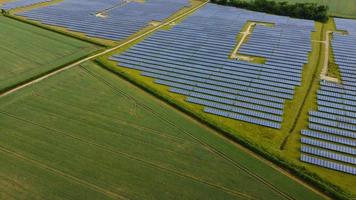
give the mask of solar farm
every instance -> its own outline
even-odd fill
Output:
[[[30,6],[41,3],[46,2],[50,2],[50,0],[29,0],[27,1],[16,1],[6,4],[2,7],[2,9],[7,10],[9,10],[23,7]]]
[[[326,23],[275,15],[215,4],[200,0],[2,0],[0,20],[0,199],[352,199],[356,197],[356,66],[356,19],[348,19],[343,15],[332,16]]]
[[[344,30],[348,32],[347,36],[340,33],[333,33],[332,45],[334,56],[340,70],[342,78],[342,84],[331,83],[327,81],[321,81],[317,96],[318,111],[309,111],[309,130],[302,130],[301,147],[301,160],[310,163],[335,170],[356,175],[356,97],[356,73],[355,69],[356,59],[356,52],[354,48],[356,44],[356,21],[335,18],[335,21],[337,30]],[[303,154],[307,153],[313,156]],[[322,158],[314,157],[317,156]],[[340,163],[334,162],[339,161]]]
[[[150,21],[161,21],[176,12],[181,8],[189,5],[188,0],[183,1],[165,0],[148,1],[144,3],[133,1],[117,1],[109,0],[88,2],[87,0],[66,0],[57,4],[43,8],[34,9],[20,14],[18,15],[26,17],[29,19],[40,21],[41,23],[64,27],[71,31],[82,32],[88,36],[113,40],[121,40],[133,34],[146,26]],[[103,17],[97,17],[98,13]]]
[[[120,55],[114,55],[111,59],[119,62],[121,66],[143,71],[142,75],[154,78],[156,83],[171,86],[170,91],[188,96],[187,101],[205,106],[205,112],[269,127],[280,129],[283,118],[283,105],[285,100],[293,98],[294,87],[300,84],[302,66],[307,60],[307,54],[310,49],[310,32],[313,28],[313,22],[307,22],[301,26],[292,20],[283,19],[269,33],[267,28],[257,27],[248,42],[241,49],[241,54],[249,54],[266,57],[269,61],[264,64],[253,64],[229,59],[227,55],[233,49],[236,42],[236,32],[240,31],[247,19],[255,21],[264,21],[271,22],[274,16],[269,16],[264,14],[251,16],[243,11],[237,12],[234,8],[230,12],[212,5],[202,9],[177,26],[168,31],[160,31]],[[261,45],[260,41],[266,38],[270,38],[271,43],[280,42],[274,47],[268,43]],[[299,46],[292,46],[293,38],[301,39]],[[295,58],[299,51],[300,59],[291,62],[294,53]],[[229,19],[224,18],[218,19],[224,13]],[[231,21],[236,22],[236,26],[231,27]],[[261,46],[269,47],[263,50]],[[209,19],[213,17],[214,23]],[[292,26],[290,29],[282,28]],[[299,33],[294,31],[302,29]],[[276,74],[270,73],[277,70]],[[196,39],[197,34],[201,37]],[[210,23],[205,24],[206,20]]]

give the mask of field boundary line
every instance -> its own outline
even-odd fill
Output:
[[[87,57],[87,56],[92,54],[94,52],[90,53],[89,53],[71,61],[71,62],[60,65],[59,66],[34,76],[26,79],[10,86],[6,87],[2,89],[0,89],[0,98],[6,93],[14,89],[27,83],[29,83],[41,77],[58,70],[69,64],[76,62]]]
[[[113,47],[105,50],[101,52],[82,59],[80,60],[60,68],[40,77],[25,83],[21,84],[20,84],[16,87],[2,93],[0,93],[0,98],[7,96],[15,92],[32,85],[55,75],[62,72],[72,68],[85,62],[96,58],[114,51],[137,40],[142,38],[162,28],[163,27],[168,25],[175,21],[180,19],[194,12],[204,6],[209,2],[207,1],[203,3],[180,15],[168,21],[161,24],[156,27],[141,34],[123,43]]]
[[[13,151],[9,150],[2,146],[0,146],[0,151],[12,155],[12,156],[36,165],[36,166],[46,170],[51,171],[51,172],[66,178],[70,179],[79,184],[90,188],[107,196],[113,199],[128,199],[128,198],[112,192],[98,186],[76,177],[66,173],[47,165],[35,160],[22,155]]]

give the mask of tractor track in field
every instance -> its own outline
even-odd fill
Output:
[[[178,20],[194,12],[208,3],[208,1],[207,1],[193,8],[188,11],[181,14],[168,21],[161,24],[129,40],[123,43],[93,55],[87,57],[75,62],[60,68],[45,75],[25,83],[19,85],[4,92],[0,93],[0,98],[7,96],[20,90],[27,87],[46,79],[51,77],[57,74],[72,68],[81,64],[88,61],[92,60],[96,58],[110,53],[121,48],[122,47],[142,38],[156,31],[165,26],[169,25],[173,22]]]
[[[152,109],[148,106],[139,102],[132,96],[121,90],[117,88],[112,85],[102,77],[81,66],[81,67],[91,75],[95,77],[100,81],[103,82],[109,87],[120,94],[126,96],[127,98],[132,100],[136,102],[138,106],[140,106],[145,109],[152,114],[163,121],[179,130],[183,133],[194,139],[195,141],[205,147],[213,153],[217,155],[221,158],[231,163],[236,167],[243,171],[247,174],[260,182],[278,194],[285,199],[293,200],[296,198],[294,198],[288,194],[287,194],[280,190],[272,184],[270,183],[262,177],[257,174],[254,173],[247,168],[241,165],[222,152],[218,150],[209,144],[201,140],[185,130],[178,126],[173,122],[169,121],[166,117],[164,117],[157,113]]]
[[[29,187],[25,187],[23,184],[19,183],[17,179],[13,177],[9,178],[11,177],[5,175],[1,173],[0,172],[0,193],[5,192],[5,196],[7,195],[11,197],[13,198],[11,199],[16,199],[15,195],[14,197],[13,194],[13,193],[2,190],[1,189],[5,189],[6,191],[6,186],[9,185],[15,185],[15,188],[20,190],[22,192],[32,193],[33,194],[29,196],[33,198],[33,196],[32,196],[34,193],[35,192],[31,191]],[[35,195],[37,200],[47,200],[44,196],[39,194],[40,193],[35,193]],[[5,185],[4,187],[4,183],[5,181]],[[16,191],[18,191],[17,189]]]
[[[192,144],[199,144],[195,141],[187,141],[187,139],[181,137],[169,135],[167,132],[163,132],[155,129],[140,125],[127,121],[120,119],[115,119],[115,123],[116,122],[120,124],[134,128],[138,130],[145,131],[145,133],[147,133],[158,136],[162,138],[163,138],[175,141],[179,140],[180,141],[188,142]],[[88,108],[89,109],[85,109],[86,112],[93,114],[98,114],[106,118],[111,119],[112,117],[113,116],[109,116],[104,113],[99,113]],[[51,101],[53,102],[49,97],[38,94],[33,94],[36,96],[41,98],[41,100],[47,99],[47,101]],[[80,108],[73,104],[61,102],[63,104],[67,106],[74,107],[77,109],[82,110],[84,109]],[[125,136],[127,135],[123,135],[121,136]],[[1,113],[1,109],[0,111]]]
[[[209,186],[216,189],[234,196],[246,199],[257,199],[253,197],[242,192],[239,192],[235,190],[230,189],[220,185],[212,183],[201,178],[182,172],[178,170],[169,168],[160,164],[137,157],[125,152],[117,150],[113,150],[111,147],[86,140],[86,139],[76,136],[74,136],[68,133],[55,129],[33,122],[21,118],[3,111],[0,111],[0,113],[9,117],[46,129],[51,131],[52,134],[59,134],[64,136],[81,142],[82,143],[89,145],[107,152],[120,155],[129,159],[137,161],[149,166],[155,169],[167,172],[186,179],[190,179],[192,181]],[[29,158],[25,156],[12,151],[5,148],[0,145],[0,151],[9,153],[13,155],[17,155],[25,160],[30,160],[43,166],[54,171],[60,172],[62,171],[55,168]],[[63,172],[58,174],[62,175],[66,174],[68,178],[71,175]],[[97,185],[87,182],[87,185],[95,186]],[[106,194],[114,193],[106,190]],[[126,196],[124,199],[128,199]],[[119,196],[118,194],[115,195]]]
[[[191,154],[186,154],[179,151],[176,151],[177,148],[182,149],[182,148],[178,146],[182,144],[177,141],[173,141],[175,142],[177,146],[174,150],[161,147],[152,143],[147,142],[143,139],[139,138],[141,136],[135,137],[130,136],[132,135],[128,135],[123,131],[115,131],[114,134],[123,137],[127,138],[129,140],[139,144],[143,144],[155,149],[158,151],[172,153],[170,154],[182,155],[186,157],[192,158]],[[29,120],[25,119],[19,117],[2,110],[0,110],[0,114],[2,114],[30,124],[33,125],[53,131],[60,133],[62,133],[67,136],[71,136],[72,135],[63,131],[52,128],[42,124],[33,122]],[[66,118],[61,115],[56,115],[52,113],[47,116],[55,117],[58,119],[62,118],[63,120],[67,120],[67,122],[71,122],[73,119]],[[182,140],[180,140],[185,142],[185,144],[194,145],[201,145],[193,141]],[[105,131],[112,132],[112,130],[105,129],[107,128],[105,127],[101,128],[105,130]],[[170,139],[168,140],[172,139],[168,137],[164,137],[164,139]],[[78,122],[82,124],[83,123],[79,121],[75,121],[78,123]],[[150,132],[146,132],[144,133],[148,133]],[[82,137],[77,137],[80,138]]]
[[[93,190],[101,193],[112,199],[123,199],[127,200],[129,199],[120,195],[107,190],[96,185],[88,182],[79,178],[52,167],[40,162],[30,158],[28,158],[20,154],[3,147],[4,146],[0,146],[0,151],[27,162],[31,163],[40,168],[44,169],[53,173],[71,180],[78,184],[85,186]]]

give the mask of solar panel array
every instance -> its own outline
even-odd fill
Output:
[[[302,144],[301,151],[301,160],[305,162],[317,165],[334,170],[356,175],[356,47],[356,20],[342,19],[335,18],[335,22],[338,30],[346,30],[349,34],[334,33],[332,42],[333,52],[335,60],[339,67],[342,78],[342,83],[340,84],[322,81],[318,94],[318,111],[311,111],[309,114],[309,130],[303,130],[301,140]]]
[[[212,4],[207,4],[204,8],[200,9],[181,23],[168,30],[159,31],[120,55],[114,55],[111,59],[117,61],[121,67],[134,69],[142,71],[142,75],[154,78],[156,83],[169,86],[171,92],[182,94],[188,96],[186,100],[192,103],[203,105],[206,113],[217,115],[277,129],[281,128],[284,105],[285,100],[293,99],[294,89],[301,81],[301,71],[310,50],[310,35],[314,28],[314,22],[272,15]],[[237,60],[232,60],[228,58],[237,43],[236,37],[248,20],[264,21],[276,23],[275,28],[270,28],[264,33],[264,27],[258,27],[256,32],[244,47],[245,51],[249,47],[255,51],[251,54],[266,56],[268,60],[267,64],[258,64]],[[294,54],[295,61],[291,62],[290,53]]]
[[[15,1],[8,2],[3,4],[3,6],[0,6],[0,8],[8,11],[9,10],[18,8],[23,7],[30,6],[36,4],[45,2],[49,2],[53,0],[17,0]]]
[[[70,31],[81,32],[90,37],[102,38],[115,41],[124,39],[145,27],[152,21],[162,21],[186,6],[190,5],[189,0],[145,0],[144,2],[120,0],[63,0],[62,2],[49,6],[35,9],[17,14],[29,19],[39,21],[42,23],[66,28],[70,30]],[[97,13],[105,12],[104,17],[98,17]]]

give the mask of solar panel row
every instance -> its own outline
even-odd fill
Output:
[[[306,153],[322,157],[338,161],[340,161],[351,164],[356,164],[356,159],[355,157],[347,156],[329,151],[313,147],[304,145],[301,146],[301,151],[304,153]]]
[[[342,145],[337,144],[323,141],[321,140],[313,139],[305,137],[302,137],[301,139],[301,143],[326,149],[337,151],[343,153],[349,154],[352,155],[356,155],[356,149],[348,146]]]
[[[335,61],[338,65],[340,70],[342,82],[341,84],[325,81],[320,82],[321,86],[318,92],[318,111],[311,111],[309,114],[309,130],[302,130],[302,143],[310,145],[309,146],[301,145],[301,151],[306,154],[302,154],[301,160],[313,164],[348,173],[355,174],[356,132],[356,50],[352,47],[356,46],[356,21],[352,20],[335,18],[336,25],[339,30],[344,30],[348,31],[349,35],[342,35],[335,32],[332,40],[332,44]],[[346,166],[341,164],[328,161],[323,159],[330,159],[350,164],[350,166]],[[320,157],[319,158],[306,156],[307,154]]]
[[[356,169],[355,167],[342,164],[318,158],[310,156],[303,154],[301,154],[301,161],[316,165],[334,170],[335,170],[351,174],[356,175]]]
[[[47,24],[66,28],[72,31],[81,32],[90,37],[94,37],[112,40],[121,40],[135,33],[141,29],[149,25],[150,21],[162,21],[186,6],[190,5],[189,0],[147,0],[143,2],[118,0],[103,0],[99,1],[89,0],[64,0],[51,6],[49,6],[35,9],[18,14],[18,15]],[[15,2],[10,2],[9,5],[17,3]],[[20,2],[28,2],[23,0]]]
[[[17,0],[13,1],[7,2],[2,5],[2,7],[0,6],[1,9],[8,10],[14,9],[22,7],[30,6],[36,4],[45,2],[49,2],[53,0]]]
[[[356,147],[356,140],[354,140],[350,138],[341,137],[333,135],[323,133],[311,130],[302,130],[301,134],[304,136],[307,136],[315,138],[324,140],[329,141],[336,143],[347,145],[354,147]]]

